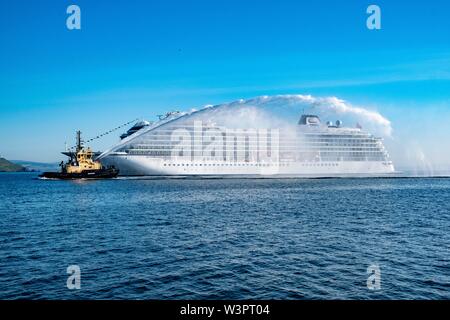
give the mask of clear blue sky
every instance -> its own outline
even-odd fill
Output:
[[[72,142],[75,129],[80,128],[88,138],[137,117],[149,118],[173,108],[185,110],[195,107],[262,95],[293,93],[340,97],[354,104],[376,109],[392,120],[397,140],[414,134],[426,150],[427,138],[442,141],[450,137],[450,2],[442,0],[416,1],[366,1],[362,0],[338,1],[260,1],[229,0],[205,1],[43,0],[37,1],[1,0],[0,8],[0,155],[13,159],[48,161],[57,160],[65,141]],[[366,7],[374,2],[382,9],[382,30],[371,31],[366,28]],[[71,4],[80,5],[82,29],[70,31],[66,28],[66,8]],[[118,133],[93,146],[102,150],[117,140]],[[435,121],[442,123],[437,130],[432,130]]]

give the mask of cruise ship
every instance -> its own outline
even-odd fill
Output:
[[[122,135],[119,143],[101,154],[98,158],[105,166],[114,166],[120,170],[120,175],[131,176],[226,176],[293,177],[377,176],[394,173],[394,166],[381,139],[365,131],[358,125],[353,128],[343,126],[341,121],[323,123],[317,115],[311,114],[299,115],[299,120],[285,126],[265,128],[261,126],[249,127],[230,127],[220,121],[221,117],[207,117],[213,107],[189,113],[170,112],[155,122],[142,121],[134,125],[129,131]]]

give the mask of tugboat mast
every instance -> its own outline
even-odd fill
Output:
[[[76,133],[77,134],[76,139],[76,150],[77,154],[82,148],[81,133],[82,132],[78,130]]]

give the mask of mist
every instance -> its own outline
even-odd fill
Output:
[[[337,97],[319,97],[297,94],[299,95],[285,95],[263,96],[245,100],[242,99],[217,105],[208,105],[198,110],[193,109],[188,113],[190,120],[197,120],[213,122],[228,128],[252,128],[256,129],[263,128],[282,128],[287,131],[296,127],[301,114],[314,114],[319,116],[323,125],[329,121],[334,122],[340,119],[343,127],[359,127],[375,136],[383,138],[386,147],[397,170],[404,171],[417,175],[437,175],[443,172],[450,172],[450,154],[441,147],[446,144],[444,133],[433,135],[433,131],[427,130],[427,134],[424,134],[424,123],[418,121],[394,122],[378,111],[361,105],[355,105]]]

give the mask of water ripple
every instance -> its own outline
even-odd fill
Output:
[[[0,288],[0,299],[359,299],[450,299],[450,209],[450,179],[333,179],[319,180],[297,179],[211,179],[207,180],[171,179],[121,179],[113,181],[66,182],[33,180],[34,174],[0,174]],[[67,290],[67,265],[78,264],[82,271],[82,290]],[[381,290],[373,291],[367,289],[367,266],[377,264],[381,271]]]

